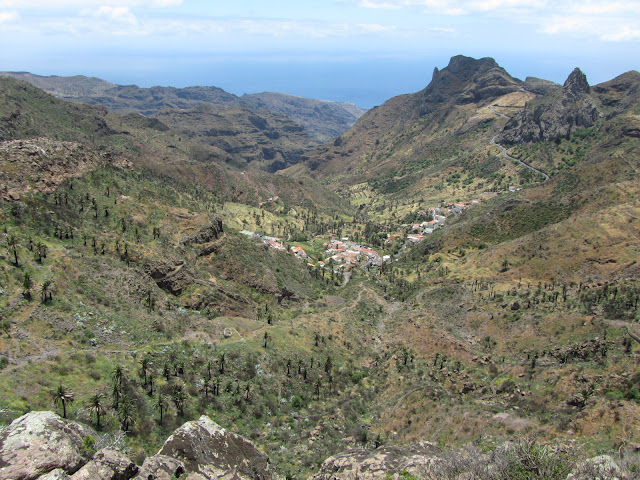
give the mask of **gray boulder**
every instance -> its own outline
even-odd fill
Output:
[[[71,476],[71,480],[128,480],[134,477],[137,473],[139,469],[131,460],[119,452],[108,449],[104,449],[99,451],[94,455],[92,460],[86,464],[77,472]]]
[[[83,438],[87,436],[97,436],[91,428],[62,418],[53,412],[44,411],[42,412],[31,412],[13,421],[10,426],[0,433],[0,479],[25,480],[32,480],[60,468],[67,474],[72,474],[82,467],[89,460],[89,456],[82,450]],[[61,478],[60,473],[50,479]]]
[[[179,428],[168,438],[158,454],[178,460],[184,465],[185,473],[198,473],[208,480],[223,478],[227,480],[271,480],[276,478],[270,468],[270,463],[268,457],[257,449],[253,443],[240,436],[226,430],[218,425],[206,416],[201,416],[198,421],[187,422]]]
[[[383,480],[389,478],[398,479],[402,472],[417,473],[431,470],[439,460],[440,449],[431,443],[420,443],[407,448],[393,447],[381,447],[372,451],[361,449],[350,450],[327,459],[323,463],[319,472],[311,477],[310,480]]]

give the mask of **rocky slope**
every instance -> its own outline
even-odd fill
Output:
[[[110,439],[79,423],[64,419],[51,412],[42,411],[25,414],[0,432],[0,480],[170,480],[179,478],[189,480],[276,480],[280,478],[267,457],[250,441],[221,427],[206,416],[184,424],[173,432],[155,455],[147,457],[141,465],[137,465],[124,454],[110,446],[103,447]],[[492,452],[484,453],[472,446],[459,451],[445,451],[429,443],[421,443],[406,447],[381,447],[370,451],[363,449],[349,450],[326,460],[311,480],[382,480],[386,479],[473,480],[507,480],[519,475],[533,475],[525,478],[569,478],[573,480],[588,480],[592,478],[633,478],[635,459],[620,455],[618,463],[610,456],[601,456],[581,462],[567,450],[551,451],[528,440],[522,440],[512,444],[504,444]]]
[[[259,451],[253,443],[222,428],[206,416],[202,416],[199,420],[186,423],[174,431],[157,454],[146,458],[141,466],[137,466],[123,454],[110,448],[101,448],[101,443],[110,441],[87,426],[64,419],[53,413],[44,411],[29,413],[17,419],[0,432],[0,480],[13,480],[94,480],[163,479],[186,478],[193,480],[212,480],[222,478],[233,480],[271,480],[277,478],[266,455]]]
[[[318,100],[278,93],[267,92],[258,94],[248,94],[238,97],[217,87],[199,86],[182,88],[162,87],[141,88],[134,85],[123,86],[115,85],[100,79],[81,76],[64,77],[54,76],[40,76],[25,72],[0,72],[0,76],[8,76],[26,81],[46,91],[59,98],[75,102],[102,105],[112,111],[121,113],[136,112],[151,117],[163,109],[191,109],[202,104],[240,108],[244,105],[255,111],[264,110],[277,115],[284,115],[305,128],[310,136],[321,143],[334,138],[348,129],[365,111],[351,104]]]

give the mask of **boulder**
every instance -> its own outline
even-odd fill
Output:
[[[134,477],[138,471],[138,466],[128,458],[116,451],[108,449],[104,449],[97,452],[91,461],[86,464],[77,472],[71,476],[71,480],[128,480]]]
[[[439,461],[438,456],[440,449],[432,444],[425,442],[407,448],[393,447],[381,447],[372,451],[361,449],[350,450],[329,458],[323,463],[319,472],[311,477],[310,480],[345,480],[349,479],[368,480],[383,480],[387,478],[398,478],[398,475],[405,471],[414,474],[419,471],[429,470],[434,463]]]
[[[68,476],[64,470],[60,469],[56,469],[38,478],[38,480],[69,480],[71,477]]]
[[[30,412],[15,420],[4,430],[0,434],[0,479],[25,480],[35,479],[57,469],[61,469],[68,474],[74,473],[89,461],[89,456],[82,450],[83,438],[90,436],[96,437],[95,431],[88,427],[62,418],[53,412],[44,411],[40,412]]]
[[[178,460],[184,464],[186,473],[197,473],[210,480],[222,477],[229,480],[270,480],[276,478],[270,468],[270,463],[268,457],[257,449],[253,443],[240,436],[226,430],[218,425],[206,416],[201,416],[198,421],[187,422],[179,428],[168,438],[158,454]]]
[[[135,480],[146,480],[150,479],[155,480],[174,480],[186,472],[184,463],[176,459],[160,454],[151,457],[147,457],[139,470]]]

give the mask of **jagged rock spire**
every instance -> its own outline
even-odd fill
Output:
[[[565,82],[563,86],[567,92],[573,94],[573,95],[586,94],[590,93],[590,87],[585,74],[577,67],[571,72],[571,73]]]

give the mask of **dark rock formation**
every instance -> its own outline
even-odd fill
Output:
[[[207,243],[219,238],[224,232],[223,228],[222,219],[216,215],[211,220],[210,224],[196,233],[190,236],[182,242],[186,245],[189,245],[194,243],[199,244]]]
[[[92,435],[95,439],[96,434],[91,428],[62,418],[53,412],[30,412],[15,420],[0,435],[0,479],[27,480],[35,479],[56,469],[61,469],[68,474],[72,474],[88,462],[89,458],[82,448],[84,438]]]
[[[179,295],[190,285],[194,282],[194,275],[185,265],[184,261],[171,263],[159,260],[151,260],[144,264],[144,270],[154,281],[161,289],[173,295]]]
[[[432,81],[420,94],[426,104],[431,104],[445,102],[453,99],[458,104],[466,104],[481,101],[490,98],[495,98],[518,90],[522,82],[513,78],[491,58],[474,59],[470,57],[459,55],[451,58],[448,66],[442,70],[434,69]],[[425,104],[422,115],[432,110]]]
[[[569,76],[561,89],[555,89],[551,94],[542,96],[528,103],[523,111],[516,115],[506,124],[502,133],[498,138],[499,143],[509,145],[539,141],[551,141],[559,138],[568,137],[573,129],[579,127],[591,127],[598,121],[602,114],[598,106],[598,102],[590,93],[590,88],[585,76],[577,67]]]
[[[569,76],[565,82],[563,86],[566,92],[574,96],[578,96],[584,94],[590,94],[590,87],[586,78],[586,76],[580,69],[576,67]]]
[[[131,460],[119,452],[107,449],[99,450],[94,456],[92,460],[86,464],[77,472],[72,476],[72,480],[128,480],[134,477],[137,473],[139,469]]]

